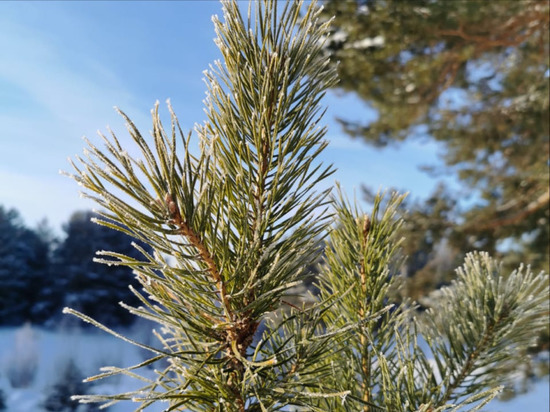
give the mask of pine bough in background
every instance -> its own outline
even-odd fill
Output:
[[[412,303],[397,300],[400,282],[396,257],[400,222],[395,211],[403,197],[394,195],[383,209],[380,195],[370,216],[363,213],[340,194],[331,197],[329,190],[316,190],[333,171],[316,160],[325,146],[325,129],[317,126],[323,113],[319,100],[336,79],[321,50],[328,23],[320,23],[314,2],[305,11],[302,2],[252,1],[247,19],[241,15],[236,1],[223,1],[225,22],[214,19],[224,63],[217,62],[205,75],[209,93],[206,102],[207,121],[196,129],[200,144],[198,155],[191,153],[190,135],[184,135],[172,110],[169,130],[162,126],[157,106],[153,112],[152,143],[147,141],[123,112],[131,136],[141,152],[141,158],[130,157],[115,135],[104,137],[104,151],[90,143],[85,156],[74,163],[76,180],[103,209],[97,223],[125,232],[153,248],[153,254],[136,245],[143,255],[141,261],[114,252],[98,251],[101,262],[132,267],[143,289],[133,291],[143,305],[127,308],[131,313],[159,323],[161,349],[131,341],[72,308],[64,310],[152,353],[151,359],[126,369],[107,367],[92,380],[123,373],[145,381],[141,390],[115,395],[81,395],[80,401],[114,403],[125,399],[140,403],[138,411],[157,401],[168,401],[168,410],[219,411],[263,411],[288,410],[289,406],[318,411],[453,411],[472,404],[475,411],[493,398],[512,377],[499,373],[509,362],[514,362],[548,321],[548,277],[523,267],[509,275],[500,273],[498,264],[484,253],[469,254],[454,283],[443,290],[428,312],[418,316]],[[318,257],[317,238],[329,233],[315,303],[299,307],[289,302],[285,294],[308,274],[303,270]],[[141,376],[137,369],[167,359],[153,380]],[[419,337],[428,344],[428,351],[418,346]]]

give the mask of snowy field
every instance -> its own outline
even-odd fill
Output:
[[[84,331],[54,332],[36,328],[0,328],[0,389],[4,392],[6,412],[42,412],[46,410],[41,406],[45,402],[47,395],[58,381],[68,363],[72,360],[83,375],[88,376],[97,373],[100,366],[128,366],[144,360],[144,354],[136,347],[111,337],[103,332],[90,330]],[[488,412],[545,412],[550,411],[549,384],[547,379],[534,385],[528,393],[507,402],[494,401],[484,409]],[[137,387],[136,381],[126,377],[118,377],[98,382],[93,388],[94,393],[117,393],[132,390]],[[24,369],[24,365],[36,365],[36,373],[27,387],[13,388],[10,379],[17,367]],[[111,407],[108,412],[131,412],[138,406],[130,402],[124,402]],[[163,405],[147,408],[148,412],[163,411]],[[143,336],[143,332],[129,331],[133,335]]]
[[[25,330],[9,328],[0,328],[0,387],[3,391],[6,399],[7,412],[41,412],[45,410],[42,406],[47,396],[58,381],[70,360],[74,362],[84,377],[97,374],[101,366],[129,366],[143,361],[145,354],[140,352],[139,348],[121,341],[103,332],[94,330],[77,330],[61,333],[35,328]],[[138,389],[140,382],[125,376],[118,376],[99,381],[91,387],[90,392],[113,394]],[[29,386],[25,388],[13,388],[8,377],[9,371],[15,363],[24,364],[33,362],[34,357],[37,363],[36,375]],[[127,412],[135,410],[138,405],[131,402],[122,402],[106,409],[110,412]],[[147,408],[147,412],[155,412],[163,410],[163,405]]]

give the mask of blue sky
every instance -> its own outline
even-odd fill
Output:
[[[79,197],[77,184],[58,173],[60,169],[71,171],[66,158],[81,153],[84,146],[82,135],[95,140],[97,130],[104,131],[109,125],[123,142],[127,142],[124,123],[112,108],[117,105],[132,118],[145,135],[150,129],[150,111],[157,99],[163,104],[169,97],[184,129],[189,130],[204,120],[203,101],[205,94],[203,71],[220,55],[213,41],[215,35],[211,18],[213,14],[221,15],[220,3],[212,1],[156,1],[0,2],[0,206],[18,209],[27,225],[33,226],[45,216],[57,233],[74,210],[94,208],[94,204]],[[376,150],[345,135],[335,120],[336,115],[356,120],[372,118],[373,114],[365,104],[352,96],[331,91],[323,102],[329,107],[323,122],[329,127],[327,138],[331,143],[322,160],[334,164],[339,171],[330,179],[339,181],[351,197],[365,183],[375,188],[396,187],[410,191],[413,197],[425,197],[437,183],[418,169],[419,164],[435,164],[437,148],[433,143],[413,142],[399,148]]]

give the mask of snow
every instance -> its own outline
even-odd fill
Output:
[[[32,327],[32,331],[35,341],[24,341],[24,346],[36,345],[38,353],[38,367],[36,375],[31,385],[26,388],[12,388],[7,373],[9,366],[21,349],[16,343],[21,333],[21,329],[11,328],[0,328],[0,387],[3,391],[6,398],[7,412],[44,412],[40,405],[44,400],[48,390],[56,382],[60,372],[60,367],[72,359],[85,376],[97,374],[101,366],[129,366],[144,360],[143,355],[138,348],[99,331],[92,330],[52,331]],[[139,382],[126,376],[118,376],[100,381],[93,388],[93,393],[116,393],[134,390],[139,386]],[[133,411],[140,405],[128,401],[120,403],[109,408],[108,412],[128,412]],[[157,412],[163,410],[167,405],[159,405],[147,408],[146,412]]]
[[[80,369],[86,376],[96,374],[101,366],[130,366],[143,360],[143,353],[136,347],[96,330],[68,330],[52,331],[39,328],[22,327],[24,328],[0,328],[0,387],[6,396],[7,412],[44,412],[40,405],[45,398],[47,391],[56,381],[60,373],[60,366],[65,364],[72,358]],[[550,394],[548,377],[533,385],[529,392],[506,402],[493,401],[484,410],[488,412],[515,412],[527,408],[534,412],[550,412]],[[33,383],[28,388],[12,388],[7,375],[8,367],[20,356],[22,349],[26,350],[24,358],[33,359],[31,351],[37,351],[38,367]],[[125,375],[101,381],[94,389],[94,393],[116,393],[134,390],[139,383]],[[139,405],[131,402],[122,402],[108,409],[111,412],[133,412]],[[158,412],[166,408],[166,403],[147,408],[146,412]],[[128,334],[134,336],[145,333],[145,331],[128,330]]]
[[[367,49],[370,48],[380,47],[384,46],[385,42],[385,38],[383,36],[379,35],[372,38],[367,37],[361,40],[356,41],[350,44],[345,46],[345,48]]]

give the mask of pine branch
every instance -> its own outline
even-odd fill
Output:
[[[361,326],[357,329],[356,336],[346,341],[335,343],[335,355],[330,361],[336,364],[344,376],[337,376],[333,379],[351,391],[350,399],[356,400],[359,405],[355,404],[351,410],[375,411],[384,409],[383,396],[379,393],[373,393],[374,389],[384,373],[378,368],[373,369],[373,365],[380,362],[380,357],[387,356],[389,364],[393,364],[396,360],[394,340],[395,328],[401,327],[408,313],[405,307],[385,313],[377,322],[364,322],[365,318],[387,306],[393,289],[397,287],[399,278],[390,272],[390,266],[393,265],[399,242],[396,238],[398,229],[401,223],[396,217],[396,209],[404,197],[393,195],[385,210],[381,210],[382,196],[376,198],[375,205],[370,217],[351,204],[340,194],[340,199],[335,199],[337,214],[337,222],[330,235],[330,242],[326,251],[326,263],[322,268],[322,276],[319,286],[322,298],[326,298],[351,286],[351,292],[336,304],[334,312],[329,316],[330,324],[343,326],[360,322]],[[331,402],[330,410],[340,410],[341,406]],[[351,386],[345,385],[352,382]]]
[[[474,230],[484,230],[493,229],[504,226],[514,225],[519,223],[532,214],[535,213],[543,208],[549,208],[550,192],[547,191],[539,195],[539,197],[529,203],[519,211],[508,216],[497,218],[487,221],[471,223],[468,223],[463,230],[466,232]],[[515,205],[510,206],[512,207],[502,208],[496,211],[502,213],[503,210],[510,209]]]
[[[541,274],[536,276],[528,268],[522,267],[505,277],[500,272],[499,265],[485,253],[472,253],[467,256],[464,266],[457,270],[458,277],[452,286],[441,290],[441,296],[435,298],[434,305],[423,318],[423,335],[430,347],[442,377],[441,390],[433,404],[441,406],[451,401],[456,402],[485,388],[496,388],[509,382],[508,366],[525,356],[525,349],[535,344],[537,333],[545,327],[549,309],[548,275]]]
[[[250,7],[248,19],[243,19],[236,1],[223,1],[225,22],[213,18],[223,59],[205,73],[209,94],[206,100],[207,122],[197,128],[200,145],[198,156],[190,153],[191,134],[184,134],[170,105],[171,127],[167,132],[161,123],[157,105],[152,112],[153,124],[152,143],[148,142],[126,114],[119,112],[126,122],[128,131],[141,153],[141,158],[130,157],[113,132],[109,138],[102,136],[106,150],[101,150],[89,141],[85,156],[72,163],[76,173],[72,176],[103,209],[97,223],[131,234],[150,246],[155,252],[150,254],[141,249],[145,260],[140,261],[112,252],[101,252],[98,262],[132,267],[144,291],[133,290],[143,306],[135,308],[124,305],[131,313],[161,323],[165,334],[157,336],[165,348],[156,355],[170,359],[171,365],[143,390],[149,391],[146,399],[135,394],[124,394],[103,400],[139,399],[148,404],[153,400],[168,399],[172,408],[184,407],[196,410],[211,408],[246,410],[257,400],[275,409],[284,404],[304,404],[306,398],[296,392],[296,399],[277,396],[281,385],[287,388],[285,381],[276,379],[280,359],[289,367],[289,379],[299,387],[307,388],[308,398],[339,396],[313,380],[305,382],[303,375],[323,353],[301,342],[294,348],[270,345],[259,352],[253,344],[257,329],[265,313],[278,308],[286,291],[300,282],[305,274],[304,269],[319,253],[315,240],[325,231],[329,221],[327,190],[317,193],[314,187],[332,173],[332,168],[322,166],[316,159],[327,144],[322,140],[326,129],[317,127],[322,115],[320,101],[326,89],[335,82],[335,73],[322,53],[323,37],[329,23],[317,23],[319,11],[314,2],[305,8],[302,2],[287,2],[279,12],[277,1],[265,0]],[[135,374],[126,370],[111,370],[100,378],[116,373]],[[274,402],[257,397],[262,393]],[[251,361],[249,348],[255,353]]]

